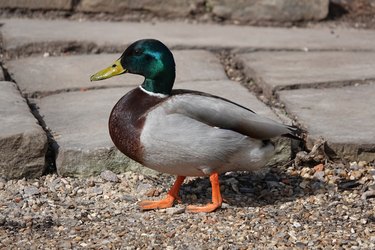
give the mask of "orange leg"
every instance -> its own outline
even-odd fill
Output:
[[[222,197],[220,191],[219,177],[218,173],[214,173],[210,175],[210,180],[212,188],[212,203],[208,204],[204,206],[188,206],[187,209],[190,212],[212,212],[214,211],[222,205]]]
[[[162,208],[167,208],[172,207],[175,199],[180,200],[179,196],[178,195],[179,190],[185,178],[185,176],[178,176],[174,184],[168,193],[166,198],[162,200],[156,201],[145,200],[140,202],[139,205],[142,210],[148,210]]]

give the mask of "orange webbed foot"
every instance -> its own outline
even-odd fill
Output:
[[[182,184],[185,178],[185,176],[178,176],[174,184],[168,193],[166,198],[161,200],[155,201],[147,200],[139,202],[139,207],[140,205],[141,210],[146,210],[159,209],[168,208],[173,206],[175,200],[180,201],[178,194],[180,187]]]
[[[208,204],[204,206],[188,206],[187,209],[188,212],[195,212],[193,213],[205,212],[207,213],[215,211],[217,208],[221,207],[222,203],[222,197],[220,191],[220,187],[219,183],[218,174],[214,173],[210,175],[210,180],[212,188],[212,203]]]
[[[139,205],[142,210],[146,210],[159,209],[172,207],[174,203],[175,198],[172,196],[168,194],[166,198],[161,200],[156,201],[146,200],[139,202]]]

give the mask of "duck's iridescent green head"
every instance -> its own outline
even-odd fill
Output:
[[[96,81],[105,79],[128,72],[141,75],[145,77],[142,87],[146,90],[151,92],[169,95],[171,92],[175,78],[175,64],[173,56],[170,50],[160,41],[153,39],[143,39],[135,42],[129,46],[115,63],[109,67],[91,76],[90,81]]]

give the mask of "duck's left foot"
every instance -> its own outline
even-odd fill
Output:
[[[168,193],[166,198],[162,200],[156,201],[151,201],[147,200],[143,201],[140,202],[139,205],[142,210],[148,210],[157,209],[168,208],[173,206],[175,199],[180,200],[178,194],[180,187],[182,184],[185,178],[185,176],[178,176],[174,184]]]
[[[174,203],[175,197],[172,196],[168,194],[166,198],[162,200],[154,201],[149,200],[141,201],[139,204],[139,205],[142,210],[146,210],[159,209],[172,207]]]
[[[188,212],[205,212],[207,213],[215,211],[217,208],[221,207],[222,203],[222,197],[220,191],[220,187],[219,183],[218,174],[214,173],[210,175],[210,180],[212,188],[212,203],[204,206],[188,206],[187,209]]]

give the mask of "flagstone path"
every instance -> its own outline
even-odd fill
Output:
[[[317,138],[323,137],[336,156],[343,159],[371,161],[375,159],[375,70],[375,31],[369,30],[314,28],[269,28],[175,22],[149,23],[111,22],[23,19],[0,19],[5,75],[0,74],[0,101],[0,174],[5,178],[15,178],[40,176],[46,165],[56,160],[57,173],[67,176],[85,176],[98,174],[104,169],[110,169],[116,172],[139,167],[115,149],[108,135],[107,122],[110,111],[119,98],[142,81],[140,76],[126,75],[95,83],[89,81],[89,75],[111,64],[130,43],[142,38],[157,38],[171,47],[177,63],[177,77],[175,87],[199,90],[222,96],[232,100],[270,118],[291,123],[286,117],[294,119],[308,132],[307,143],[310,147]],[[224,50],[232,55],[243,68],[243,73],[260,87],[266,97],[276,99],[284,103],[286,113],[280,117],[254,94],[238,82],[229,79],[217,53]],[[276,161],[284,162],[290,157],[290,140],[279,140]]]

